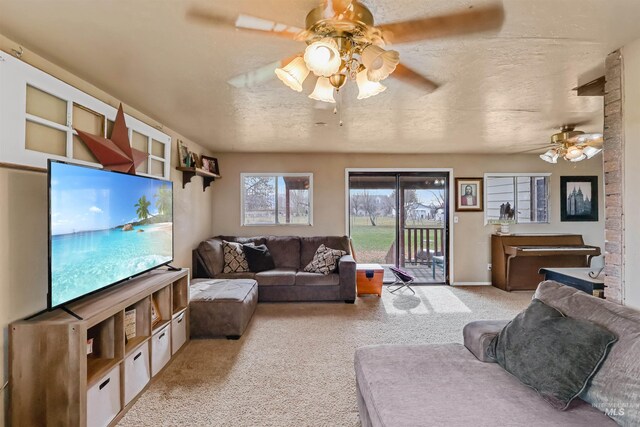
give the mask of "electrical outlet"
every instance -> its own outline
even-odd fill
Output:
[[[492,270],[492,264],[490,263],[488,264],[487,265],[487,270],[490,271]]]

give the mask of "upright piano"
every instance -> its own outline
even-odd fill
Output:
[[[573,234],[519,234],[505,235],[493,234],[491,239],[492,253],[492,285],[506,291],[517,290],[535,290],[540,281],[544,281],[544,275],[539,274],[539,269],[547,267],[589,267],[592,257],[600,255],[600,247],[585,245],[581,235]]]

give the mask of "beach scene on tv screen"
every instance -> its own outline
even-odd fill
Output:
[[[171,183],[132,175],[122,174],[52,162],[50,187],[51,271],[51,305],[56,306],[168,262],[172,260],[172,192]]]

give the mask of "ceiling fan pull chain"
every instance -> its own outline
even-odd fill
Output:
[[[340,90],[336,90],[338,97],[336,104],[334,108],[334,114],[338,114],[339,126],[343,126],[342,113],[342,94]]]

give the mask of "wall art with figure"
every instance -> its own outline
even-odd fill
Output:
[[[483,211],[483,178],[455,178],[456,211]]]

